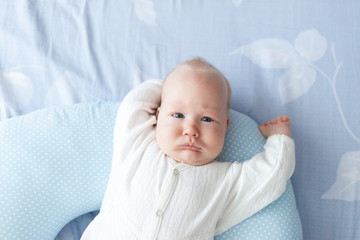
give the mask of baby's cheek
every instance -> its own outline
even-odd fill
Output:
[[[219,155],[222,150],[224,143],[224,138],[222,134],[218,133],[218,134],[213,135],[210,137],[209,135],[207,140],[210,142],[212,151],[212,154],[217,156],[218,155]]]

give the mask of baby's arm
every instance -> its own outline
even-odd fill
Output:
[[[259,129],[262,134],[265,138],[267,138],[272,135],[279,134],[283,134],[289,137],[291,137],[291,131],[290,133],[291,123],[289,117],[285,116],[278,116],[270,121],[262,123],[259,127]]]
[[[286,189],[287,181],[291,176],[295,168],[295,145],[290,133],[291,123],[289,117],[283,116],[279,116],[267,122],[262,123],[259,127],[260,132],[267,140],[263,151],[255,156],[250,160],[239,163],[232,163],[233,172],[240,176],[236,178],[236,182],[229,195],[231,200],[230,204],[226,207],[222,218],[218,221],[218,226],[226,226],[226,229],[244,220],[254,214],[280,197]]]
[[[155,113],[160,103],[161,95],[162,81],[158,80],[149,80],[140,84],[128,93],[122,101],[119,107],[116,119],[114,134],[114,147],[113,160],[117,160],[124,159],[125,155],[131,150],[135,150],[144,145],[144,138],[154,133],[153,131],[154,127],[153,126],[156,122]]]

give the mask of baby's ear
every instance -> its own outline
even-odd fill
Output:
[[[160,109],[160,107],[158,107],[156,113],[156,120],[158,120],[158,116]]]

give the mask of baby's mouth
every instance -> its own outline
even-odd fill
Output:
[[[199,152],[201,151],[201,148],[192,143],[186,143],[181,145],[180,144],[180,148],[184,150],[187,150]]]

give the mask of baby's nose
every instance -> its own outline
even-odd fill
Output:
[[[187,123],[184,127],[183,131],[183,135],[185,136],[194,137],[196,138],[199,137],[199,131],[195,123]]]

